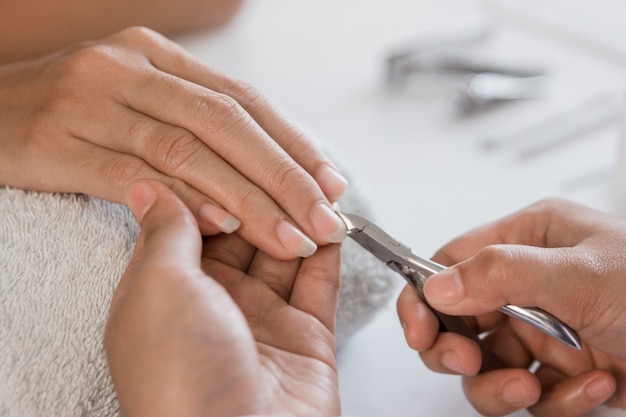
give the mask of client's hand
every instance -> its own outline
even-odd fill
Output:
[[[536,416],[583,416],[602,404],[626,408],[626,293],[626,221],[564,200],[546,200],[459,237],[443,247],[433,258],[440,263],[455,266],[430,278],[424,288],[426,298],[434,308],[448,314],[473,317],[478,332],[488,332],[485,342],[507,363],[508,368],[477,375],[481,360],[478,346],[468,339],[451,333],[439,333],[436,318],[409,287],[398,299],[398,310],[409,345],[418,350],[427,366],[438,372],[462,374],[465,392],[472,405],[484,415],[504,415],[526,406]],[[584,343],[581,351],[574,350],[529,326],[494,311],[505,304],[540,307],[554,314],[577,331]],[[541,364],[534,374],[527,369],[535,360]]]
[[[236,416],[250,414],[302,416],[330,416],[339,414],[339,406],[334,339],[335,314],[338,299],[340,250],[338,245],[323,246],[312,257],[280,262],[255,249],[235,234],[207,238],[203,246],[194,217],[174,193],[162,184],[151,181],[140,181],[129,188],[126,201],[141,224],[142,230],[133,258],[113,297],[105,337],[105,344],[111,374],[124,416]]]
[[[280,259],[292,259],[313,254],[316,245],[339,242],[345,237],[345,226],[330,206],[346,189],[346,182],[328,159],[308,139],[304,132],[289,121],[258,92],[247,84],[231,79],[209,67],[169,40],[146,28],[130,28],[102,40],[80,44],[36,60],[12,63],[0,67],[0,185],[46,192],[79,192],[122,204],[127,186],[139,179],[153,179],[168,185],[184,201],[196,218],[203,233],[232,232],[240,226],[238,233],[255,246]]]

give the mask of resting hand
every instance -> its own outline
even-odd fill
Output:
[[[424,289],[427,300],[434,308],[448,314],[471,317],[478,332],[491,331],[485,341],[510,368],[477,375],[481,360],[477,346],[468,339],[450,333],[439,333],[436,318],[409,288],[405,288],[398,301],[398,309],[408,344],[419,351],[426,365],[437,372],[462,374],[465,393],[475,408],[485,415],[504,415],[527,406],[535,416],[582,416],[604,403],[626,409],[626,294],[624,287],[626,280],[626,221],[582,206],[560,200],[546,200],[503,219],[470,232],[445,245],[432,259],[446,265],[457,265],[428,279]],[[506,304],[540,307],[558,317],[576,330],[584,343],[582,351],[576,351],[529,326],[494,311]],[[534,375],[527,368],[536,360],[541,364]]]
[[[333,332],[338,295],[340,254],[338,245],[327,245],[305,260],[278,261],[255,249],[234,234],[207,238],[203,249],[195,221],[184,205],[168,188],[158,183],[142,181],[130,187],[127,201],[143,227],[134,256],[113,297],[105,337],[105,345],[111,373],[122,411],[125,416],[198,416],[203,415],[236,416],[250,414],[305,416],[334,416],[339,414],[339,406]]]
[[[125,191],[132,182],[142,178],[158,180],[173,189],[192,211],[203,233],[231,232],[241,225],[239,233],[255,246],[280,259],[291,259],[312,254],[316,245],[342,241],[346,227],[334,213],[329,202],[338,199],[347,184],[328,159],[307,140],[306,135],[282,116],[256,91],[243,83],[230,79],[208,67],[172,42],[148,29],[130,28],[100,41],[85,43],[38,60],[19,62],[0,67],[0,184],[26,189],[49,192],[80,192],[122,204]]]

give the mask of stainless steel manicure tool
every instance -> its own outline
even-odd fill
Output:
[[[355,214],[343,213],[338,211],[337,213],[347,226],[347,235],[385,264],[403,277],[416,291],[424,301],[423,285],[430,276],[445,269],[445,267],[427,259],[419,257],[407,246],[393,238],[379,227],[367,219]],[[541,331],[577,350],[581,349],[581,343],[577,333],[558,319],[540,308],[507,305],[502,307],[498,311],[509,316],[527,323]],[[470,338],[478,343],[483,355],[483,364],[481,368],[481,372],[504,367],[502,362],[484,343],[462,317],[447,315],[431,308],[440,321],[440,329],[461,334]]]

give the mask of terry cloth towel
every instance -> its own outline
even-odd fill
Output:
[[[102,340],[110,299],[132,253],[139,229],[130,211],[124,206],[81,195],[35,193],[6,188],[0,190],[0,417],[73,416],[120,416],[119,409],[109,375]],[[372,318],[378,309],[388,301],[398,280],[386,268],[348,238],[343,246],[342,278],[337,327],[337,338],[339,345]],[[367,203],[353,186],[340,203],[344,210],[368,216]]]

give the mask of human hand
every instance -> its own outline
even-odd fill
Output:
[[[250,414],[302,416],[335,416],[339,414],[339,405],[334,340],[335,312],[338,298],[340,253],[338,245],[329,245],[319,249],[316,254],[303,260],[278,261],[257,250],[236,235],[223,235],[205,238],[204,248],[193,217],[183,203],[164,184],[142,181],[129,187],[128,203],[141,225],[142,231],[132,259],[113,296],[105,336],[105,346],[111,374],[124,416],[236,416]]]
[[[328,159],[310,142],[302,131],[286,119],[250,86],[222,75],[191,56],[176,44],[146,28],[130,28],[100,41],[85,43],[41,59],[0,66],[0,184],[46,192],[80,192],[122,204],[127,186],[139,179],[154,179],[168,185],[188,206],[196,218],[203,233],[232,232],[240,226],[239,232],[245,239],[276,258],[291,259],[312,254],[316,246],[341,241],[345,236],[345,226],[329,204],[345,191],[347,183]]]
[[[479,333],[490,332],[484,341],[510,367],[478,375],[481,358],[477,345],[468,339],[452,333],[438,333],[438,322],[428,308],[410,288],[405,288],[398,300],[398,311],[408,344],[419,352],[426,365],[436,372],[461,374],[466,395],[471,404],[482,414],[490,416],[504,415],[526,407],[536,416],[583,416],[604,403],[626,409],[626,293],[623,289],[626,278],[626,221],[574,203],[553,199],[543,201],[502,219],[469,232],[445,245],[433,258],[436,262],[454,266],[429,278],[424,287],[426,299],[433,308],[448,314],[468,317]],[[584,343],[582,351],[576,351],[529,326],[494,311],[506,304],[540,307],[558,317],[578,332]],[[534,375],[527,369],[535,360],[541,363]]]

